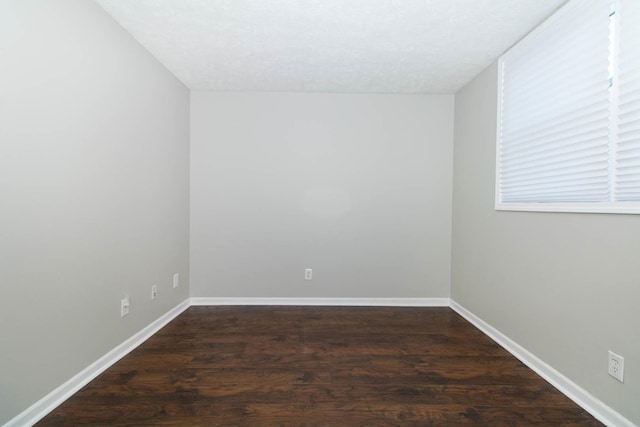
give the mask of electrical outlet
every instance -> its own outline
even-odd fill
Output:
[[[123,317],[129,314],[130,306],[130,302],[128,297],[126,297],[121,300],[121,317]]]
[[[610,351],[609,350],[608,367],[608,371],[609,375],[621,382],[623,382],[624,370],[624,358],[621,356]]]
[[[305,269],[304,274],[304,279],[307,280],[312,280],[312,269]]]
[[[173,276],[173,288],[175,288],[179,287],[179,274],[177,273],[176,272]]]
[[[151,289],[151,298],[152,300],[156,298],[158,293],[157,285],[153,285]]]

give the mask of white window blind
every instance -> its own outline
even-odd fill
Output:
[[[496,198],[496,209],[613,212],[630,212],[637,208],[640,214],[640,153],[640,0],[617,0],[612,6],[610,0],[573,0],[503,56],[500,63]],[[632,203],[622,207],[621,201]]]
[[[615,161],[615,196],[618,201],[640,201],[640,195],[640,0],[626,0],[620,6],[620,15],[618,21],[620,25],[620,36],[617,89],[617,130],[615,144],[617,149]]]

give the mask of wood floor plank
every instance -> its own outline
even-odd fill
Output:
[[[331,307],[254,307],[191,307],[148,340],[86,386],[37,424],[43,426],[117,425],[242,426],[351,426],[364,425],[405,426],[454,426],[475,425],[498,426],[601,426],[599,422],[449,308]]]

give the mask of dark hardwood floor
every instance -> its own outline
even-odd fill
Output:
[[[501,426],[601,426],[596,420],[449,308],[317,307],[191,307],[143,344],[77,393],[41,421],[39,426],[126,425],[233,426],[237,425],[354,426],[451,426],[474,425]]]

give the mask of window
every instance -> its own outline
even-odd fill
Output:
[[[496,210],[513,210],[571,212],[640,213],[640,0],[572,0],[559,11],[504,55],[499,62],[498,128],[496,180]]]

